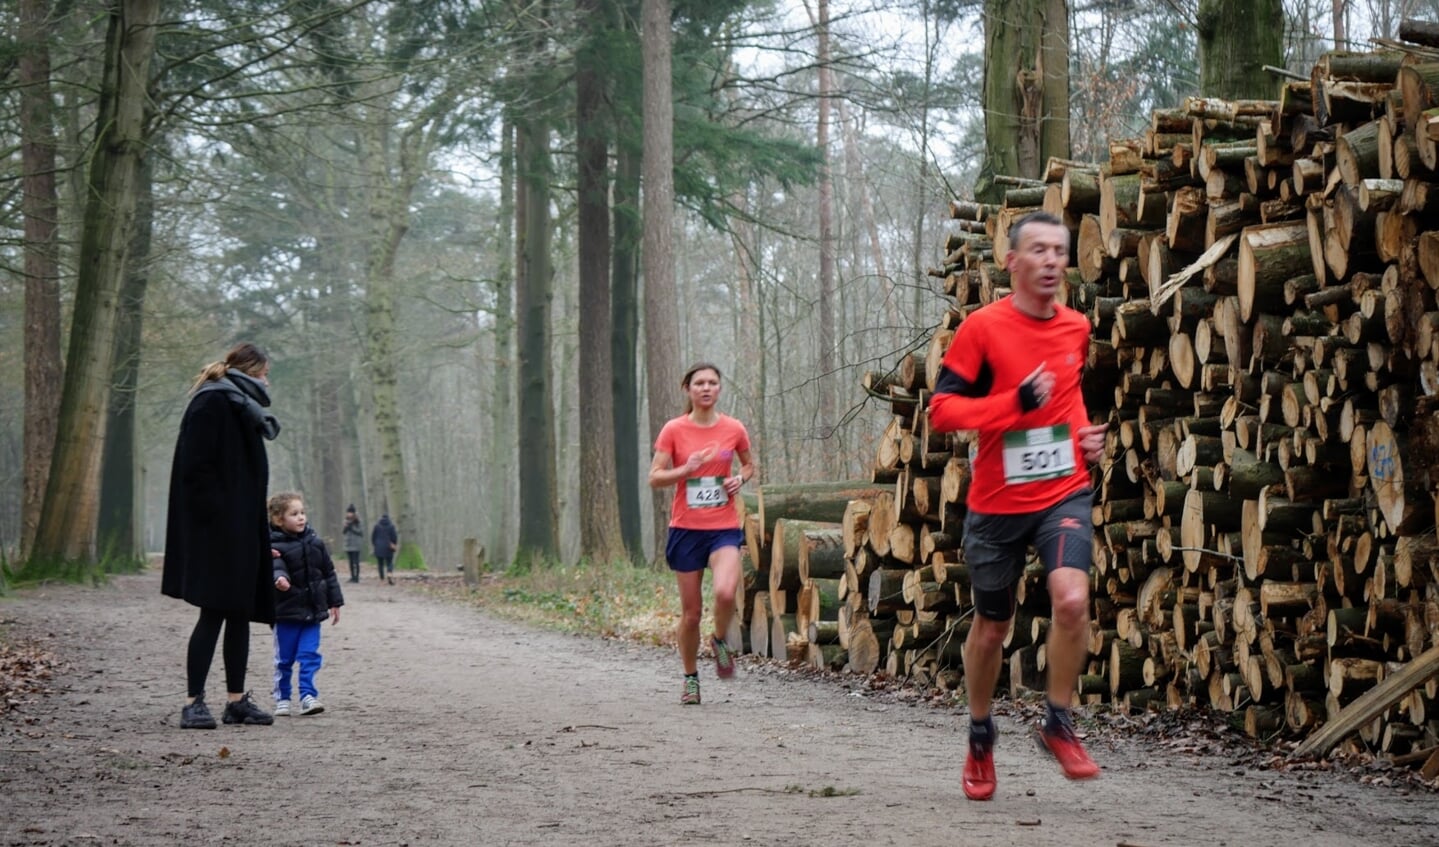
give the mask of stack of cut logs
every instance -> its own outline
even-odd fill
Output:
[[[1061,217],[1074,235],[1066,301],[1093,321],[1085,394],[1092,417],[1110,422],[1107,456],[1095,475],[1090,661],[1075,693],[1079,701],[1135,709],[1204,705],[1228,712],[1253,736],[1302,735],[1345,714],[1347,706],[1406,667],[1423,683],[1393,694],[1347,741],[1439,770],[1439,549],[1435,533],[1439,414],[1439,51],[1405,46],[1384,52],[1326,54],[1306,82],[1287,82],[1276,102],[1189,98],[1181,108],[1156,111],[1143,138],[1112,143],[1106,164],[1050,161],[1044,181],[1013,180],[1002,206],[955,202],[942,275],[951,304],[925,350],[865,379],[864,389],[892,410],[870,481],[761,488],[757,512],[748,516],[747,621],[751,650],[865,674],[877,670],[952,689],[961,679],[960,650],[972,611],[960,539],[969,471],[967,435],[930,432],[925,407],[947,345],[966,314],[1008,293],[1008,275],[1000,265],[1012,221],[1040,208]],[[1030,566],[1007,647],[1009,689],[1042,689],[1048,607],[1040,565]]]

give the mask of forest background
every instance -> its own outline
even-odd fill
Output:
[[[996,169],[985,142],[984,100],[986,25],[1023,4],[989,0],[746,2],[742,0],[485,0],[208,2],[204,0],[3,0],[0,23],[0,551],[12,574],[64,563],[134,561],[162,547],[170,456],[195,373],[241,339],[270,352],[273,408],[285,428],[270,448],[272,488],[304,491],[314,526],[334,542],[347,503],[369,524],[388,511],[406,539],[401,566],[454,566],[468,537],[485,545],[490,561],[652,558],[665,505],[644,485],[654,431],[682,405],[678,376],[689,362],[712,361],[724,371],[723,408],[750,427],[765,484],[866,477],[888,406],[866,401],[860,377],[923,345],[945,306],[937,277],[949,199],[971,197]],[[1261,20],[1259,0],[1046,0],[1067,22],[1069,158],[1104,159],[1109,139],[1137,135],[1153,110],[1202,92],[1197,21],[1219,5],[1227,22]],[[1283,66],[1303,75],[1323,51],[1392,35],[1403,17],[1439,18],[1439,3],[1401,0],[1283,0]]]

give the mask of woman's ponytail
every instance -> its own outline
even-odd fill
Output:
[[[223,360],[207,364],[203,367],[192,386],[191,391],[195,391],[205,383],[218,380],[224,377],[227,371],[233,369],[258,378],[264,371],[265,367],[269,362],[268,356],[255,344],[248,342],[241,342],[231,349]]]

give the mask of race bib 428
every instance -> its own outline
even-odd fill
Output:
[[[686,480],[686,503],[690,509],[722,507],[730,501],[724,489],[724,477],[714,476],[707,477],[697,477]]]

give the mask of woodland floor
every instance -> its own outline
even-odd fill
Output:
[[[1133,845],[1439,845],[1439,794],[1331,769],[1276,769],[1211,732],[1093,724],[1088,746],[1105,771],[1092,783],[1068,783],[1026,737],[1029,716],[1014,708],[1000,716],[999,791],[991,803],[968,803],[959,790],[966,718],[960,710],[934,708],[911,696],[789,672],[775,664],[743,661],[737,679],[721,684],[702,666],[704,706],[680,707],[678,659],[662,648],[527,629],[401,584],[349,584],[341,623],[325,627],[319,688],[328,709],[321,715],[276,719],[275,726],[180,731],[185,643],[195,617],[191,606],[160,596],[158,573],[116,577],[102,588],[55,586],[23,590],[0,600],[0,648],[10,666],[0,670],[0,845],[171,845],[185,843],[336,845],[512,845],[832,844]],[[249,678],[259,703],[269,708],[269,630],[254,627]],[[222,676],[217,656],[206,700],[222,704]]]

